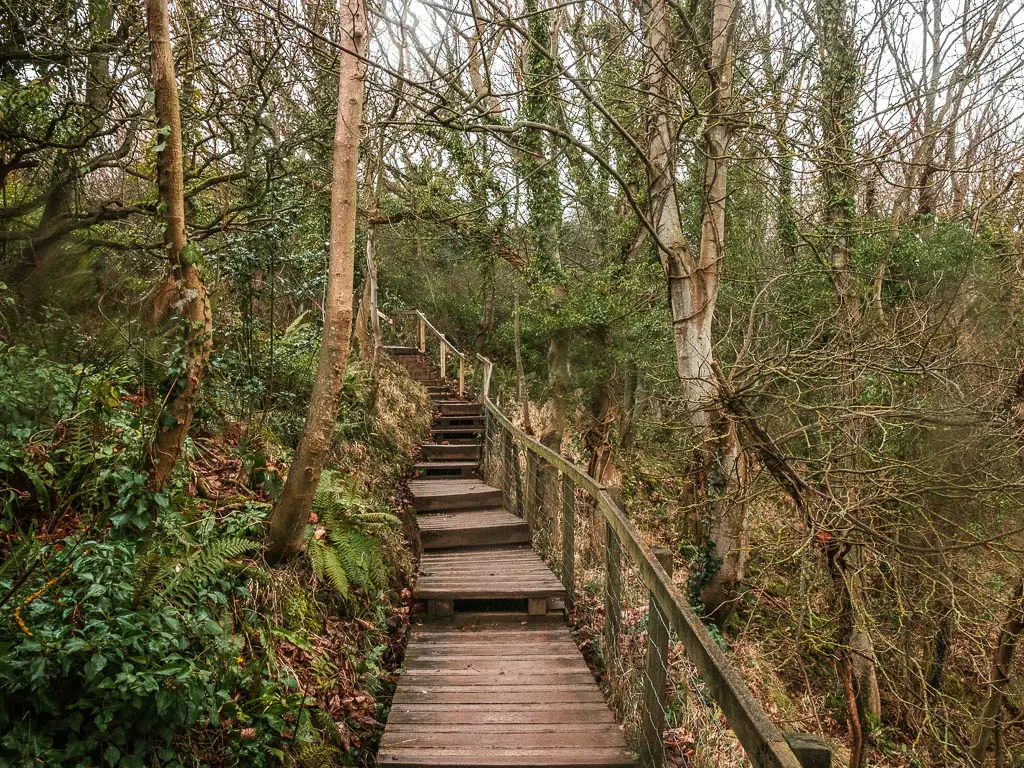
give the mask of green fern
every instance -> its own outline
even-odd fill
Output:
[[[135,583],[134,602],[139,605],[158,596],[170,602],[187,603],[198,599],[198,591],[204,582],[220,574],[233,559],[256,550],[259,545],[255,541],[239,537],[231,537],[201,543],[197,552],[183,558],[147,553],[141,557],[135,571]]]
[[[216,540],[207,544],[195,555],[184,562],[169,583],[164,597],[172,601],[179,599],[194,601],[197,599],[197,591],[200,585],[223,571],[228,561],[258,549],[258,542],[239,537]]]
[[[309,553],[313,566],[315,576],[321,580],[325,579],[331,583],[340,596],[347,599],[350,595],[350,583],[345,568],[334,551],[320,541],[314,540],[309,549]]]
[[[368,592],[384,586],[387,575],[381,544],[381,538],[401,523],[395,516],[374,508],[350,488],[346,488],[341,484],[342,477],[339,473],[328,471],[323,474],[314,498],[313,508],[318,514],[327,534],[325,539],[311,539],[309,551],[314,573],[318,580],[327,580],[343,598],[350,598],[352,585]]]
[[[163,584],[168,574],[169,558],[154,552],[147,552],[141,556],[135,568],[133,583],[133,603],[137,607],[153,597]]]
[[[304,744],[299,747],[297,754],[292,757],[290,764],[299,768],[331,768],[340,763],[341,754],[336,746],[322,742],[314,744]]]

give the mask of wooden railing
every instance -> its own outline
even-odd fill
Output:
[[[391,313],[392,317],[388,322],[393,328],[393,336],[414,346],[421,352],[427,354],[431,343],[437,347],[437,360],[442,378],[456,382],[460,397],[467,393],[467,385],[474,372],[466,363],[466,355],[454,346],[427,318],[423,312],[416,310],[398,310]],[[454,376],[449,376],[452,360],[457,361],[457,369]]]
[[[574,618],[583,630],[591,629],[591,647],[598,646],[615,706],[644,767],[660,768],[666,760],[663,732],[680,711],[676,677],[682,665],[679,647],[729,724],[751,763],[758,768],[826,768],[831,755],[820,741],[798,734],[781,734],[671,578],[671,552],[652,549],[605,488],[585,470],[521,430],[502,411],[494,399],[491,380],[494,367],[489,359],[476,355],[481,382],[475,394],[485,408],[484,479],[505,491],[506,508],[525,518],[534,532],[534,543],[562,579]],[[442,371],[446,370],[446,350],[459,358],[460,390],[465,391],[466,358],[420,312],[416,312],[418,348],[426,354],[428,333],[437,337]]]

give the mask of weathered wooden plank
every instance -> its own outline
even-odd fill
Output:
[[[525,522],[502,509],[423,513],[418,519],[423,547],[428,550],[458,547],[491,547],[504,545],[528,543],[531,537],[531,532]]]
[[[428,722],[424,723],[395,722],[388,732],[412,734],[433,733],[460,733],[464,734],[483,733],[562,733],[566,731],[567,722],[535,722],[531,723],[515,722],[501,722],[481,723],[476,721],[467,723]],[[605,732],[609,730],[607,722],[583,722],[578,720],[570,720],[573,732]]]
[[[643,768],[661,768],[665,762],[663,734],[666,723],[666,712],[665,687],[667,679],[669,636],[668,623],[653,595],[650,600],[647,627],[648,638],[646,651],[641,710],[641,730],[643,735],[640,747],[640,763]],[[655,556],[670,577],[673,570],[672,551],[660,548],[654,550]]]
[[[500,505],[503,501],[500,489],[494,488],[477,479],[469,478],[441,479],[429,478],[409,481],[408,485],[413,498],[414,507],[418,511],[441,510],[468,508],[483,508]]]
[[[577,702],[604,703],[604,699],[593,682],[584,691],[584,685],[573,688],[561,687],[521,686],[509,688],[505,687],[464,687],[451,690],[425,689],[419,690],[408,688],[397,691],[394,698],[394,703],[446,703],[468,705],[500,703],[514,703],[522,705],[530,705],[537,697],[542,697],[551,702]]]
[[[457,766],[461,768],[491,768],[495,766],[542,766],[554,768],[560,766],[576,768],[604,768],[608,766],[633,766],[629,752],[611,749],[548,748],[520,749],[507,748],[482,751],[476,747],[452,748],[444,749],[410,749],[394,748],[387,750],[383,759],[379,760],[378,765],[388,765],[397,768],[415,768],[419,766]]]
[[[457,671],[441,669],[430,670],[419,669],[406,672],[408,686],[424,690],[433,690],[443,687],[449,687],[463,689],[489,689],[497,687],[506,690],[524,685],[545,684],[555,687],[568,686],[588,686],[594,684],[594,679],[590,671],[558,674],[535,675],[525,670],[505,672],[500,670],[483,673],[467,670]]]
[[[410,664],[410,659],[446,659],[455,662],[477,658],[491,658],[498,656],[511,659],[550,658],[554,660],[577,658],[577,653],[567,651],[561,643],[526,643],[504,642],[497,639],[478,648],[468,647],[459,644],[427,645],[420,643],[406,651],[406,663]]]
[[[468,460],[479,460],[481,449],[481,445],[467,444],[424,443],[421,447],[421,454],[425,459],[433,461]]]
[[[418,479],[463,478],[478,477],[480,468],[479,461],[473,460],[465,460],[463,461],[425,461],[415,464],[413,468],[413,476]]]
[[[575,727],[588,727],[594,729],[617,727],[614,718],[603,702],[599,705],[578,704],[569,709],[569,705],[558,704],[546,709],[534,706],[526,710],[511,704],[512,709],[493,709],[491,705],[483,705],[470,709],[458,707],[445,709],[435,706],[413,706],[393,707],[388,718],[388,727],[407,727],[414,724],[439,728],[448,725],[458,725],[480,727],[499,724],[507,727],[528,726],[544,727],[564,725],[570,723]]]
[[[523,717],[534,715],[538,717],[577,717],[584,718],[589,722],[599,715],[606,715],[614,720],[605,702],[601,701],[536,701],[527,708],[520,707],[517,703],[506,703],[496,702],[484,703],[471,709],[450,703],[439,703],[435,701],[426,701],[414,703],[396,703],[391,708],[391,713],[431,713],[446,716],[472,717],[473,712],[485,715]]]
[[[567,602],[571,605],[575,597],[575,488],[570,477],[562,472],[562,516],[561,523],[562,545],[562,579],[566,592]]]
[[[381,747],[412,748],[439,748],[476,747],[483,749],[508,748],[510,740],[507,733],[494,729],[487,731],[465,732],[461,731],[429,732],[388,731],[381,740]],[[546,732],[530,731],[520,732],[514,742],[517,749],[551,748],[595,748],[620,746],[622,737],[615,732],[601,731],[578,732],[562,729],[556,732]]]

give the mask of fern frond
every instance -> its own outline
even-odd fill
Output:
[[[302,768],[331,768],[337,764],[340,757],[338,749],[330,744],[320,742],[316,744],[305,744],[300,747],[294,764]]]
[[[312,539],[307,550],[313,567],[314,575],[317,580],[322,580],[324,577],[324,560],[326,548],[319,540]]]
[[[168,558],[154,552],[149,552],[142,555],[136,564],[133,576],[133,605],[139,606],[151,599],[158,591],[167,574],[168,564]]]
[[[325,547],[323,550],[323,570],[327,579],[341,596],[347,599],[350,595],[350,580],[345,568],[334,550]]]
[[[172,601],[177,599],[196,600],[198,588],[201,584],[219,574],[230,560],[257,549],[258,542],[239,537],[233,537],[214,541],[204,545],[200,552],[185,562],[171,580],[165,592],[165,597]]]
[[[329,713],[322,709],[318,708],[312,709],[312,717],[316,725],[320,730],[328,743],[332,744],[337,747],[342,747],[344,743],[341,732],[338,725]]]
[[[306,744],[318,743],[321,741],[313,724],[309,708],[303,707],[300,711],[297,722],[294,738],[296,742]]]
[[[388,512],[361,512],[354,515],[354,520],[358,525],[377,526],[401,526],[401,521],[396,517]]]

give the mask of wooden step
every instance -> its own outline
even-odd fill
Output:
[[[465,402],[456,400],[450,401],[442,401],[438,403],[438,411],[442,417],[467,416],[483,416],[483,406],[478,403]]]
[[[427,443],[421,445],[421,455],[423,459],[430,462],[439,461],[479,461],[481,454],[481,446],[477,444],[449,444]]]
[[[434,442],[479,442],[482,438],[482,428],[474,427],[451,427],[453,428],[432,429],[431,434]]]
[[[447,601],[477,599],[502,600],[531,600],[537,602],[553,598],[565,599],[564,588],[549,568],[531,547],[516,548],[470,549],[423,552],[415,594],[418,599]]]
[[[503,495],[501,490],[488,485],[477,479],[416,479],[408,481],[408,486],[413,498],[414,508],[418,511],[449,510],[472,508],[483,508],[502,505]]]
[[[429,461],[417,463],[414,467],[413,478],[464,477],[475,477],[479,475],[479,461]]]
[[[417,348],[408,346],[394,345],[384,345],[383,350],[389,354],[396,356],[402,356],[417,355],[421,354]]]
[[[521,519],[501,508],[497,508],[448,512],[434,512],[419,514],[418,521],[424,550],[460,547],[492,547],[515,544],[530,543],[532,536],[529,526]]]

